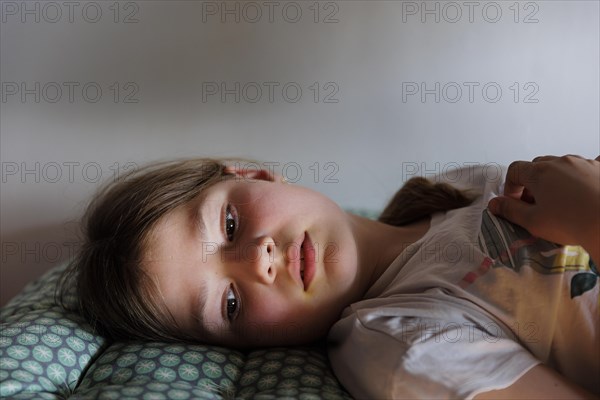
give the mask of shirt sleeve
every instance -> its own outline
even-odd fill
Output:
[[[411,310],[402,310],[403,316],[398,315],[398,308],[362,309],[348,315],[337,323],[330,332],[330,356],[334,370],[343,385],[357,398],[409,398],[413,399],[448,398],[462,398],[471,399],[479,393],[508,387],[534,366],[541,363],[518,343],[510,338],[497,335],[500,330],[478,324],[467,318],[442,319],[410,316]]]

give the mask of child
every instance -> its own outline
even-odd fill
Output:
[[[77,277],[80,308],[88,320],[106,337],[171,341],[200,341],[236,347],[300,344],[329,335],[331,362],[340,381],[357,398],[512,396],[533,389],[544,398],[590,396],[585,390],[599,394],[598,271],[581,246],[559,246],[536,238],[485,210],[489,200],[500,193],[501,173],[478,166],[457,171],[450,179],[457,187],[416,177],[399,190],[377,222],[346,213],[324,195],[286,182],[269,171],[230,167],[218,160],[190,160],[150,166],[105,189],[91,205],[85,218],[86,242],[68,273]],[[597,260],[600,219],[598,215],[600,163],[575,157],[546,158],[529,163],[515,163],[508,169],[505,197],[493,201],[489,208],[521,224],[540,237],[562,243],[580,243]]]

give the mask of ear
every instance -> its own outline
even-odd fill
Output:
[[[248,179],[252,179],[268,181],[275,182],[287,183],[286,179],[281,175],[271,171],[264,169],[241,168],[234,166],[225,166],[225,173],[236,175],[238,177]]]

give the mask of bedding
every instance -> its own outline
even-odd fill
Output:
[[[302,399],[347,399],[351,398],[334,376],[328,361],[325,348],[320,346],[304,347],[270,348],[244,352],[217,346],[147,342],[109,342],[95,333],[80,315],[66,310],[54,302],[54,291],[59,275],[66,265],[59,265],[32,283],[0,310],[0,398],[23,399],[86,399],[91,398],[114,399],[277,399],[285,398]],[[69,301],[75,301],[71,293]]]

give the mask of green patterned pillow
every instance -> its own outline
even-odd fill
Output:
[[[331,372],[325,350],[320,347],[299,347],[264,349],[245,353],[221,347],[184,344],[148,343],[109,343],[94,333],[90,326],[78,315],[68,312],[54,303],[54,290],[58,277],[65,266],[59,266],[31,284],[0,311],[0,396],[18,399],[35,398],[69,398],[138,399],[278,399],[282,398],[319,399],[351,399]]]

